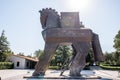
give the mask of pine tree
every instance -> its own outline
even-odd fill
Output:
[[[0,62],[4,62],[7,58],[8,54],[12,53],[9,47],[9,42],[7,41],[7,37],[5,35],[5,31],[3,30],[1,35],[0,38]]]

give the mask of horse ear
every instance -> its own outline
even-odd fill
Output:
[[[42,13],[41,9],[40,11],[39,9],[39,13]]]

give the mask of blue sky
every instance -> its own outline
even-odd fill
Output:
[[[5,32],[5,34],[8,39],[8,40],[10,43],[10,47],[12,51],[16,54],[20,52],[26,53],[24,54],[27,55],[31,55],[29,54],[34,53],[35,50],[42,49],[43,51],[44,47],[44,41],[41,34],[42,29],[41,26],[40,21],[39,19],[40,15],[38,11],[42,9],[43,8],[50,8],[56,9],[57,12],[58,10],[58,13],[63,12],[79,11],[80,17],[80,19],[87,28],[91,28],[95,33],[99,34],[100,41],[103,52],[107,51],[108,52],[114,51],[113,45],[113,41],[115,36],[120,28],[120,0],[87,0],[89,1],[87,6],[85,8],[81,9],[73,9],[72,7],[76,6],[76,4],[68,5],[70,0],[0,0],[0,34],[4,28]],[[79,0],[74,0],[78,2],[79,4]]]

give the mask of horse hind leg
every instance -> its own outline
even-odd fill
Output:
[[[70,66],[70,76],[80,76],[80,71],[85,67],[86,61],[86,57],[89,50],[89,46],[90,48],[89,43],[85,42],[80,42],[78,43],[73,43],[73,47],[75,47],[72,49],[75,49],[77,53],[76,54]]]
[[[94,33],[93,35],[92,48],[93,48],[95,61],[104,61],[104,57],[101,47],[99,39],[99,36],[98,35]]]

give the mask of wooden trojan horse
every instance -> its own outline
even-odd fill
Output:
[[[44,30],[42,32],[43,37],[45,41],[45,46],[43,55],[40,58],[38,63],[36,64],[34,74],[33,72],[33,76],[35,76],[44,75],[54,54],[59,45],[62,44],[66,45],[70,44],[73,48],[76,53],[76,54],[70,66],[70,75],[73,76],[80,76],[80,71],[85,67],[86,61],[85,62],[87,54],[91,48],[92,48],[94,52],[94,56],[96,61],[103,61],[103,56],[99,41],[98,35],[94,33],[93,33],[91,29],[85,28],[84,27],[81,23],[80,25],[79,14],[78,12],[61,12],[61,15],[58,15],[58,14],[55,10],[50,8],[45,8],[47,9],[41,9],[43,10],[39,11],[41,15],[40,18],[41,23]]]

